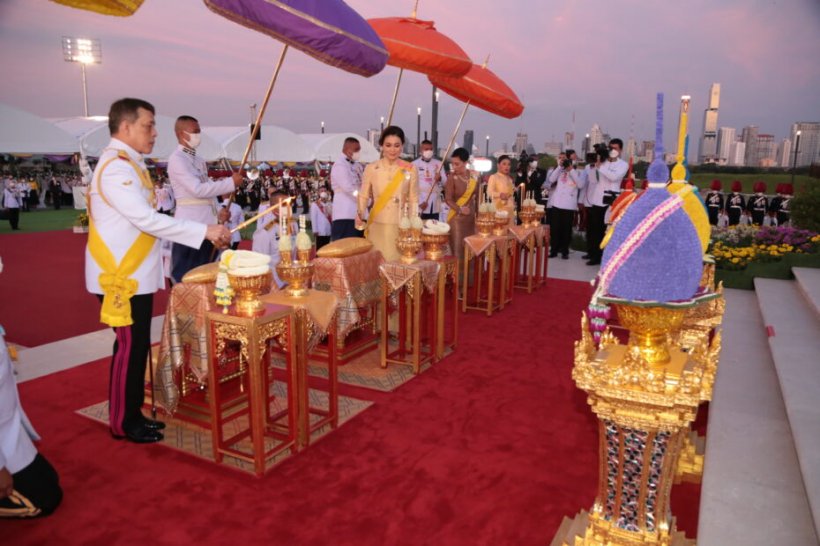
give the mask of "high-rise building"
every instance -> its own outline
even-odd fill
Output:
[[[564,149],[575,149],[575,136],[574,132],[565,132],[564,139]]]
[[[698,158],[698,163],[715,163],[717,158],[717,143],[718,113],[720,94],[720,83],[714,83],[710,86],[708,105],[704,113],[703,132],[701,137]]]
[[[554,141],[547,141],[544,145],[544,153],[554,157],[561,153],[563,149],[562,146],[562,142]]]
[[[745,126],[742,131],[741,139],[745,146],[745,152],[743,165],[750,166],[757,166],[757,138],[759,130],[758,126]]]
[[[746,143],[740,140],[736,140],[731,146],[728,161],[728,165],[733,166],[745,166],[745,161]]]
[[[631,159],[637,155],[637,143],[633,137],[630,137],[626,143],[625,154],[624,159],[628,161],[630,157]]]
[[[603,132],[598,124],[594,124],[590,130],[589,135],[589,142],[590,150],[595,146],[593,145],[604,142],[604,136]]]
[[[792,163],[791,145],[791,141],[788,139],[783,139],[778,147],[777,154],[777,166],[785,168],[790,168]]]
[[[753,166],[773,166],[776,157],[777,147],[774,136],[769,134],[759,134],[757,138],[757,152]]]
[[[581,149],[581,153],[585,158],[586,154],[590,152],[592,148],[591,149],[590,137],[591,136],[587,135],[582,139]]]
[[[473,149],[474,145],[474,130],[465,130],[464,134],[463,143],[463,147],[467,150],[470,155],[473,155],[474,151]]]
[[[515,143],[513,147],[513,153],[517,154],[521,154],[522,152],[526,151],[528,142],[528,137],[527,133],[517,132]]]
[[[797,152],[796,166],[807,166],[816,163],[820,163],[820,122],[797,122],[792,125],[790,139],[794,147],[791,151],[792,155]],[[799,145],[796,139],[797,130],[801,132],[800,136]],[[791,160],[794,162],[794,155]]]
[[[723,165],[727,165],[732,146],[736,140],[736,129],[731,127],[721,127],[718,132],[717,141],[717,146],[716,163]]]

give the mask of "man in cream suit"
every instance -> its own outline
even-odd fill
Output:
[[[153,186],[142,156],[152,151],[157,134],[152,104],[139,99],[125,98],[112,104],[109,114],[109,128],[113,138],[101,155],[88,191],[90,227],[85,259],[86,284],[88,291],[102,299],[101,321],[113,327],[116,336],[111,367],[109,394],[109,417],[111,434],[118,439],[125,438],[138,443],[156,442],[163,438],[160,431],[165,424],[146,419],[141,411],[144,400],[144,382],[146,361],[150,347],[150,333],[153,293],[165,286],[160,254],[160,238],[198,249],[206,239],[218,247],[226,247],[230,241],[230,232],[223,226],[173,218],[155,211]]]

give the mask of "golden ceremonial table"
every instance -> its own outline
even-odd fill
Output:
[[[379,303],[381,287],[379,273],[379,265],[385,261],[380,252],[375,250],[371,250],[365,253],[346,257],[317,257],[312,262],[314,266],[313,289],[334,293],[339,301],[336,331],[337,356],[339,363],[344,363],[359,355],[375,348],[379,338],[376,332],[376,309]]]
[[[300,448],[309,445],[311,433],[327,425],[334,429],[338,426],[338,385],[336,335],[336,317],[338,306],[338,299],[333,293],[309,290],[307,295],[297,297],[289,296],[283,291],[272,292],[258,298],[263,302],[293,308],[295,322],[294,335],[295,341],[297,421],[297,440]],[[320,339],[327,335],[328,361],[328,408],[311,407],[310,403],[308,377],[309,356],[315,351]],[[311,421],[311,415],[319,416]]]
[[[484,311],[490,317],[495,310],[501,310],[512,300],[512,277],[511,270],[512,262],[517,250],[517,240],[510,235],[496,236],[473,235],[464,238],[464,256],[462,294],[462,309],[465,313],[468,309]],[[474,272],[472,285],[469,281],[470,264]],[[486,272],[484,266],[486,262],[487,268]]]
[[[545,284],[547,271],[549,238],[549,227],[540,224],[536,227],[514,226],[509,228],[510,233],[515,237],[518,243],[517,261],[513,270],[514,288],[525,289],[530,294],[533,289]]]
[[[436,330],[444,324],[438,320],[437,292],[441,286],[441,263],[421,260],[413,264],[406,264],[399,262],[385,262],[379,267],[381,280],[380,318],[381,324],[380,362],[383,369],[390,363],[409,364],[413,366],[414,373],[419,373],[421,365],[436,358]],[[394,293],[397,297],[397,310],[399,317],[398,348],[390,352],[388,346],[389,330],[389,301]],[[424,330],[422,326],[422,316],[426,316]]]
[[[253,463],[255,472],[259,476],[263,475],[268,459],[287,449],[295,451],[297,447],[298,385],[298,368],[295,361],[295,313],[291,307],[267,304],[262,315],[255,317],[247,317],[210,310],[206,316],[206,330],[209,335],[208,395],[210,408],[214,460],[220,463],[225,454]],[[238,342],[240,349],[240,362],[244,361],[247,368],[247,407],[240,409],[223,407],[223,388],[219,375],[220,363],[229,342]],[[270,348],[273,340],[282,347],[285,358],[285,381],[287,385],[287,408],[276,414],[271,413],[271,389]],[[224,425],[247,416],[247,426],[241,428],[230,437],[225,438]],[[251,439],[251,451],[243,449],[241,441],[247,437]]]

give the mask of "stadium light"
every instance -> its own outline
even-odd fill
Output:
[[[85,118],[89,116],[86,70],[86,65],[91,64],[101,64],[102,60],[101,47],[100,39],[93,39],[62,36],[62,48],[65,61],[79,63],[81,67],[83,91],[84,113]]]

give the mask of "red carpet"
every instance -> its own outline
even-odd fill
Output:
[[[0,253],[4,266],[0,279],[0,323],[5,328],[7,341],[27,347],[31,347],[106,328],[99,321],[99,301],[85,290],[84,255],[87,235],[66,231],[59,231],[0,235]],[[154,316],[164,314],[168,292],[164,290],[157,293],[154,298]]]
[[[341,393],[376,400],[376,404],[339,430],[258,480],[159,446],[140,446],[112,440],[103,427],[73,413],[77,409],[101,400],[106,394],[107,362],[101,361],[20,385],[23,404],[45,441],[40,448],[59,471],[65,493],[63,505],[48,519],[2,523],[3,540],[15,544],[44,544],[58,537],[62,544],[203,544],[524,545],[548,543],[563,517],[591,507],[597,480],[597,430],[584,394],[571,383],[572,342],[579,337],[580,312],[589,298],[588,284],[551,280],[549,286],[530,296],[519,293],[511,306],[491,318],[476,314],[462,315],[459,349],[455,354],[391,394],[344,386]]]

